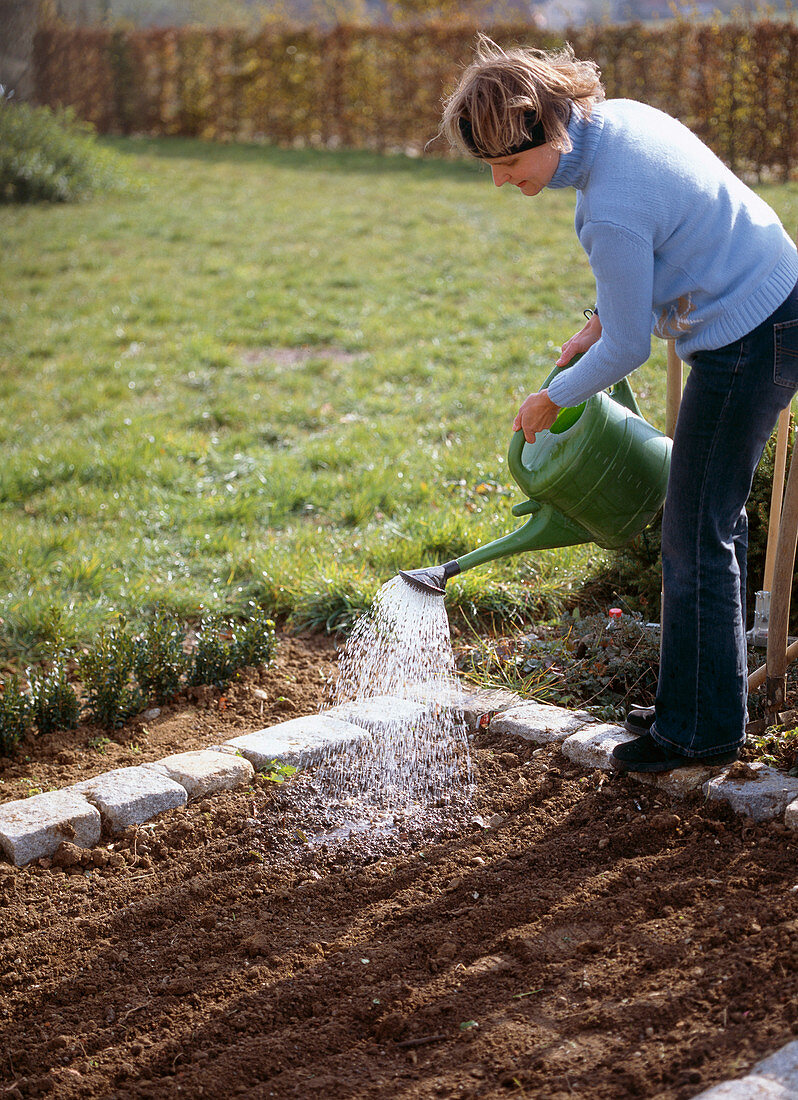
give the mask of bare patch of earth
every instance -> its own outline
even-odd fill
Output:
[[[250,365],[256,365],[267,362],[286,367],[302,365],[312,360],[322,359],[344,364],[352,363],[365,358],[366,353],[349,351],[341,347],[332,345],[305,345],[297,347],[284,347],[276,346],[244,350],[241,355],[242,361]]]

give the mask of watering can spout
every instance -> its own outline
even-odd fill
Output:
[[[515,506],[513,512],[517,515],[532,514],[526,523],[519,529],[474,550],[455,560],[461,572],[489,561],[518,553],[534,550],[542,550],[590,542],[592,537],[585,528],[561,513],[551,505],[530,500]]]
[[[581,526],[560,513],[550,505],[542,505],[534,501],[527,501],[515,506],[513,512],[517,515],[534,513],[523,527],[445,564],[413,570],[400,570],[399,574],[405,582],[422,592],[444,596],[446,581],[451,577],[488,561],[525,551],[548,549],[591,541],[591,535]]]
[[[445,594],[445,585],[449,577],[458,574],[461,570],[460,566],[455,559],[442,565],[412,570],[399,570],[399,576],[412,587],[424,593],[442,596]]]

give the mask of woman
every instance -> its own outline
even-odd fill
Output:
[[[572,406],[616,382],[648,359],[652,334],[675,339],[677,352],[690,367],[675,433],[662,536],[664,596],[659,680],[655,709],[630,713],[626,727],[640,735],[613,750],[613,763],[619,770],[657,772],[694,764],[720,765],[735,760],[744,741],[747,715],[747,670],[744,614],[747,525],[744,507],[758,461],[780,412],[798,387],[798,254],[774,212],[683,125],[656,109],[628,100],[605,101],[596,65],[575,59],[570,48],[551,53],[519,48],[505,51],[482,36],[475,57],[444,106],[443,131],[454,146],[489,164],[495,186],[514,185],[527,197],[551,187],[576,189],[575,228],[596,280],[596,309],[583,329],[564,343],[557,365],[564,368],[580,352],[583,358],[523,402],[512,425],[530,442],[553,423],[561,407]]]

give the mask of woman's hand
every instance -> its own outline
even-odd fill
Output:
[[[529,395],[522,404],[513,422],[513,430],[523,429],[525,439],[529,443],[534,443],[537,432],[550,429],[561,409],[549,399],[547,389]]]
[[[593,313],[586,324],[582,329],[563,344],[561,354],[556,363],[557,366],[566,366],[576,354],[582,354],[601,338],[602,330],[601,322],[597,313]]]

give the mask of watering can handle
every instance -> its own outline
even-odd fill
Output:
[[[521,458],[525,442],[525,437],[522,429],[517,429],[513,434],[510,441],[508,452],[508,467],[512,476],[518,481],[517,471],[522,479],[525,472],[523,469]]]
[[[611,392],[613,399],[637,415],[643,417],[636,400],[628,379],[625,377],[612,387]],[[513,433],[508,450],[508,467],[515,478],[515,470],[519,471],[523,480],[524,470],[521,459],[525,441],[524,432],[520,429]],[[541,388],[545,388],[552,379],[568,367],[555,367],[545,381]],[[569,366],[576,362],[582,356],[576,356]]]
[[[613,399],[637,415],[642,416],[641,412],[627,377],[624,377],[610,388],[610,393]],[[573,366],[581,358],[581,354],[575,356],[566,367],[555,367],[546,379],[542,388],[546,388],[551,381],[559,374]]]
[[[641,411],[638,405],[630,384],[627,377],[624,377],[611,388],[610,392],[613,399],[637,415],[642,417]]]

